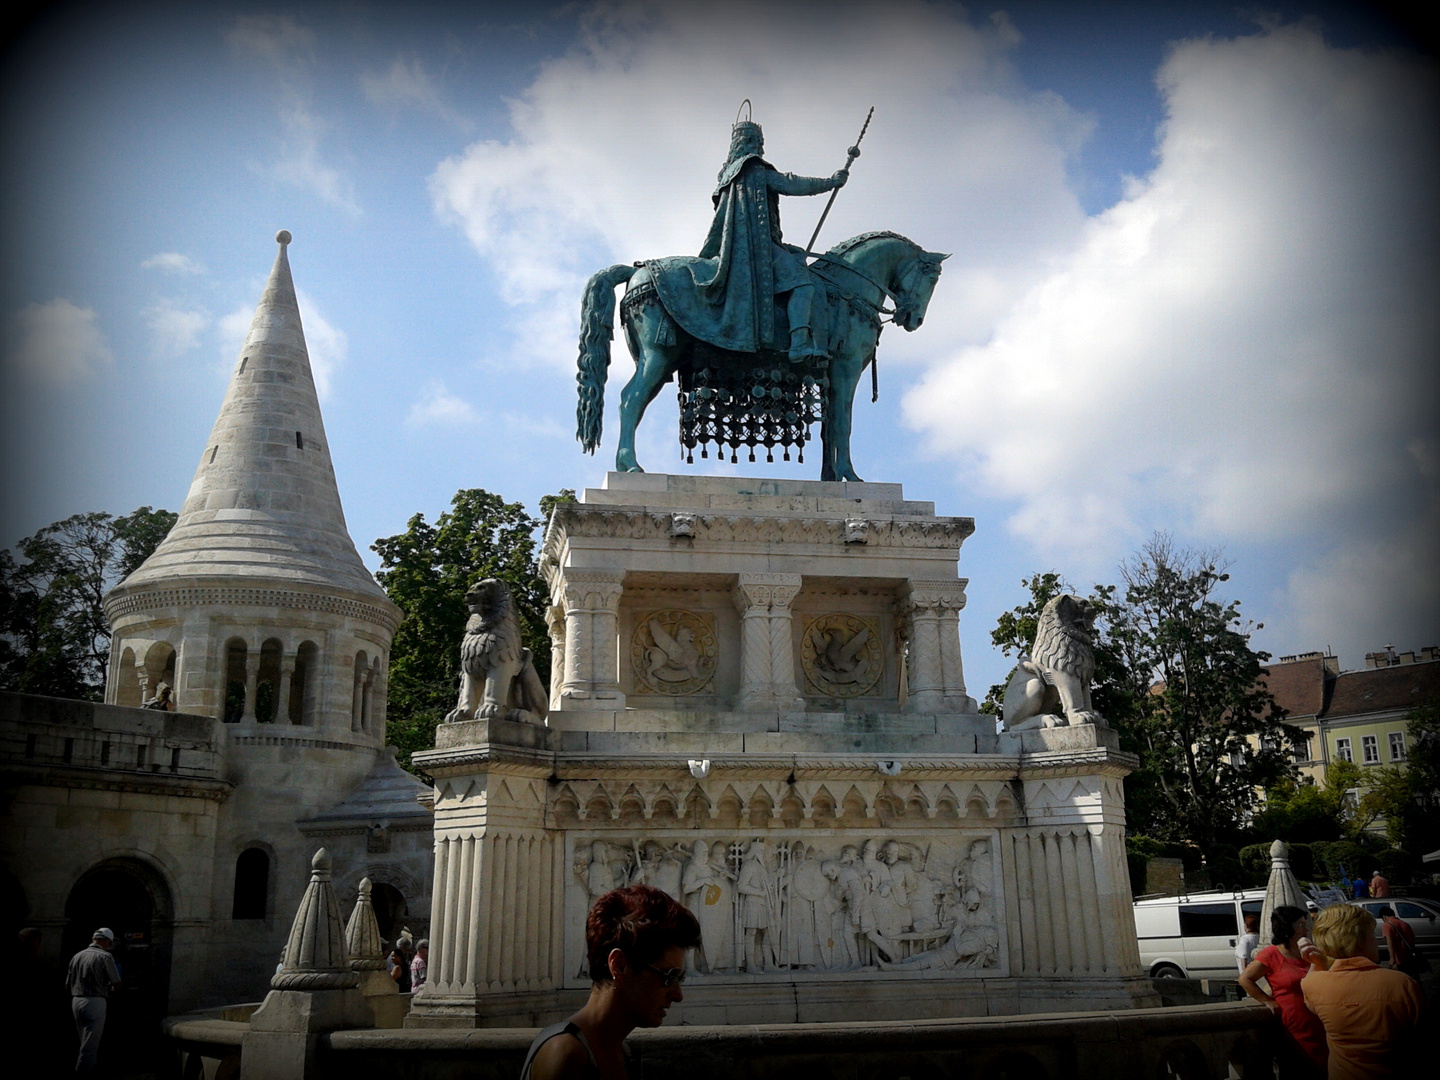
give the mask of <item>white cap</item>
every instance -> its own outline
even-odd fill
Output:
[[[116,939],[112,930],[105,927],[101,927],[95,931],[92,936],[92,940],[103,938],[112,942]]]

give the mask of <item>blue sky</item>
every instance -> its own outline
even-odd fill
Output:
[[[697,248],[737,102],[748,95],[781,169],[828,175],[872,104],[876,120],[821,240],[887,227],[951,255],[925,327],[881,339],[881,402],[857,401],[858,469],[978,523],[960,564],[972,584],[962,632],[970,684],[979,693],[1009,667],[987,644],[996,615],[1021,599],[1020,577],[1055,567],[1086,588],[1158,528],[1196,546],[1223,545],[1259,644],[1277,654],[1333,646],[1347,668],[1390,641],[1402,649],[1440,641],[1440,447],[1436,435],[1436,64],[1394,23],[1363,4],[1283,4],[1256,18],[1229,4],[1007,4],[569,5],[51,5],[8,45],[0,79],[6,162],[0,295],[5,471],[0,544],[77,511],[181,504],[283,226],[294,233],[291,257],[349,526],[362,552],[419,510],[434,519],[458,487],[481,486],[533,507],[543,493],[598,484],[613,456],[614,402],[631,364],[617,356],[601,453],[585,458],[572,438],[579,287],[596,268]],[[641,463],[679,472],[673,396],[662,394],[640,434]],[[790,200],[783,216],[793,240],[808,237],[823,200]],[[776,463],[765,474],[810,477],[814,466]]]

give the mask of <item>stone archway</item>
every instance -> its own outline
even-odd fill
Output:
[[[83,873],[71,890],[66,902],[63,947],[66,958],[86,946],[95,930],[103,926],[115,932],[114,955],[122,977],[122,989],[111,998],[101,1058],[111,1069],[156,1065],[160,1051],[159,1024],[167,1013],[172,939],[173,901],[166,880],[155,868],[138,859],[121,857],[105,860]]]

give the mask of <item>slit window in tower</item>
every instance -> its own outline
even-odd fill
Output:
[[[216,456],[218,452],[218,444],[212,448],[209,457],[209,463],[214,463]]]
[[[297,449],[303,449],[303,436],[300,431],[296,431],[295,435],[296,445]]]
[[[237,374],[243,373],[245,369],[248,362],[248,356],[246,357],[242,357],[239,368],[238,369]]]

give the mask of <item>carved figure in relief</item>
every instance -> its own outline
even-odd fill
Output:
[[[878,635],[870,624],[850,613],[836,612],[819,616],[807,625],[801,639],[801,664],[807,680],[814,692],[827,696],[854,697],[871,692],[883,672],[883,662]]]
[[[798,838],[777,842],[772,838],[697,839],[682,843],[662,837],[631,836],[628,847],[598,839],[577,847],[573,874],[584,886],[588,901],[624,884],[645,883],[681,899],[702,926],[703,950],[686,962],[696,975],[817,970],[835,972],[878,967],[985,968],[999,962],[993,841],[987,837],[919,842],[882,836],[827,852]]]
[[[774,899],[773,884],[767,863],[767,846],[764,840],[753,840],[747,850],[736,884],[736,891],[740,898],[739,923],[744,935],[745,947],[745,969],[752,972],[766,970],[766,954],[773,946]]]
[[[460,648],[462,675],[457,706],[445,718],[446,723],[491,718],[537,722],[544,720],[548,713],[548,694],[534,667],[532,652],[523,646],[519,627],[508,586],[492,577],[472,585],[466,594],[466,604],[471,613]]]
[[[1089,723],[1106,727],[1106,721],[1092,708],[1091,689],[1095,668],[1093,645],[1095,607],[1087,599],[1065,593],[1050,600],[1041,611],[1032,652],[1022,655],[1007,684],[1002,703],[1003,726],[1006,731]]]
[[[689,611],[672,610],[652,613],[638,620],[632,641],[632,664],[638,690],[675,695],[697,693],[707,686],[714,674],[717,645],[714,629],[705,617]]]
[[[816,667],[828,681],[837,684],[847,684],[857,682],[864,678],[867,666],[866,658],[860,653],[871,633],[868,625],[856,633],[847,637],[844,631],[837,627],[823,631],[823,641],[816,640]]]
[[[999,935],[988,912],[978,908],[967,913],[956,925],[949,939],[937,948],[920,952],[895,962],[881,960],[878,965],[884,970],[912,968],[929,969],[941,969],[958,967],[979,968],[998,962]]]

